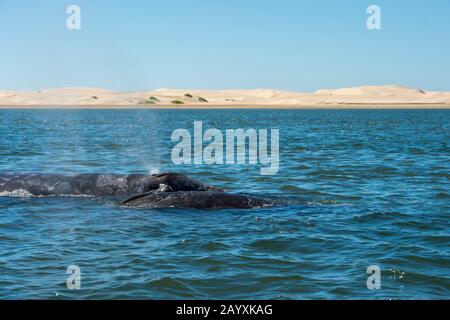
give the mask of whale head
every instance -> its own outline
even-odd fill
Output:
[[[130,193],[141,194],[159,190],[163,185],[167,192],[168,191],[174,192],[183,191],[215,191],[219,192],[223,191],[222,189],[206,184],[179,173],[165,173],[161,174],[158,174],[146,176],[138,175],[132,175],[128,176],[128,188]]]

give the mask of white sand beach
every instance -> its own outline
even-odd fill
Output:
[[[450,92],[438,92],[422,90],[395,85],[388,86],[369,86],[335,89],[325,89],[310,93],[305,93],[266,89],[244,90],[200,90],[178,89],[160,89],[152,91],[130,92],[115,92],[108,90],[92,88],[64,88],[41,90],[26,92],[0,91],[0,108],[43,107],[58,108],[78,107],[85,108],[111,108],[138,107],[159,108],[163,107],[186,108],[197,108],[201,107],[210,108],[450,108]]]

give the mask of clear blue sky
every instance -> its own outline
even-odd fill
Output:
[[[269,88],[305,91],[327,88],[367,85],[398,84],[432,90],[450,90],[450,0],[371,0],[309,0],[130,0],[124,1],[102,0],[0,0],[0,90],[30,90],[54,87],[78,86],[99,87],[121,91],[151,89],[162,87],[199,89],[256,88]],[[70,31],[66,29],[66,7],[71,4],[80,5],[82,12],[82,31]],[[382,12],[382,31],[369,31],[366,27],[366,9],[371,4],[380,5]]]

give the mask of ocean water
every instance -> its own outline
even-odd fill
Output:
[[[450,112],[443,110],[153,110],[0,110],[0,171],[76,173],[93,172],[121,173],[182,172],[233,192],[243,192],[289,200],[290,204],[266,209],[244,210],[194,210],[188,209],[138,210],[121,207],[114,198],[38,198],[0,197],[0,298],[15,299],[368,299],[450,299]],[[195,120],[202,120],[204,128],[232,129],[247,128],[280,130],[280,172],[273,176],[261,176],[258,166],[196,165],[175,166],[171,161],[171,132],[179,127],[192,131]],[[381,271],[381,290],[369,290],[367,286],[367,266],[377,265]],[[77,265],[81,271],[81,290],[67,289],[67,267]]]

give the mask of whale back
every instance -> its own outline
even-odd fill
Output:
[[[152,192],[145,194],[136,196],[123,202],[124,206],[136,208],[196,208],[201,209],[234,208],[245,209],[269,207],[275,205],[270,200],[244,195],[233,194],[217,191],[184,191],[182,192]]]
[[[131,175],[91,173],[73,175],[51,174],[23,173],[2,173],[0,176],[0,192],[13,192],[21,190],[35,196],[77,196],[81,195],[92,196],[119,196],[140,194],[159,189],[161,185],[166,185],[171,191],[204,191],[213,190],[220,191],[220,189],[201,182],[179,173],[167,173],[155,175],[129,174]]]

